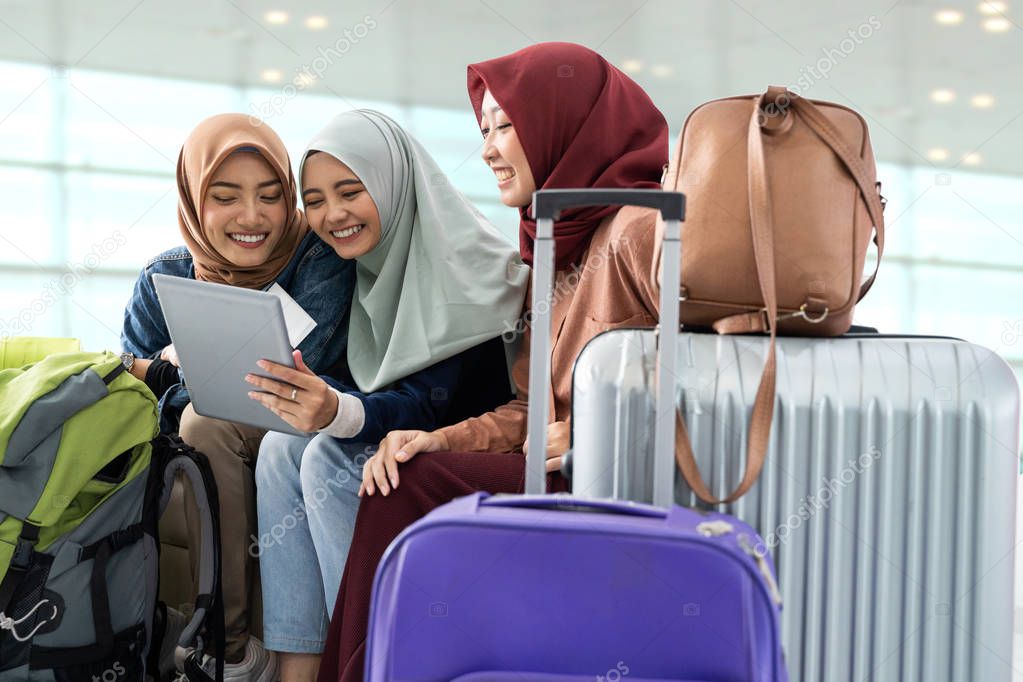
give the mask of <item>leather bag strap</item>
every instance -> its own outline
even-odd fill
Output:
[[[792,107],[817,136],[831,149],[843,164],[856,183],[862,196],[874,229],[874,241],[877,246],[878,254],[873,273],[861,286],[858,300],[862,300],[875,281],[883,253],[884,245],[884,224],[883,207],[877,187],[870,179],[861,157],[849,149],[841,134],[821,111],[812,102],[792,93],[788,93]]]
[[[677,418],[676,461],[690,487],[699,498],[709,504],[730,503],[742,497],[758,479],[766,458],[774,409],[776,382],[776,331],[777,305],[775,281],[774,234],[766,171],[760,113],[766,94],[757,99],[748,127],[748,170],[747,177],[752,236],[759,286],[764,303],[764,314],[770,335],[770,344],[761,379],[753,405],[748,434],[746,467],[743,478],[737,487],[725,498],[718,498],[710,491],[701,475],[684,422],[679,414]]]

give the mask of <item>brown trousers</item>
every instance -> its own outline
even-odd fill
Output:
[[[241,661],[250,635],[261,636],[261,597],[258,570],[258,555],[254,556],[249,550],[253,537],[258,537],[254,469],[260,443],[266,431],[262,429],[201,416],[188,404],[182,415],[178,434],[183,440],[208,458],[218,489],[225,624],[227,644],[225,660],[232,663]],[[194,497],[186,485],[185,512],[188,530],[190,559],[194,592],[199,591],[197,582],[201,529]]]

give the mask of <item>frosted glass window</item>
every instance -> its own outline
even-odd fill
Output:
[[[913,321],[906,313],[912,309],[912,282],[910,269],[903,265],[886,263],[870,292],[856,307],[854,315],[855,324],[877,328],[881,333],[911,333]]]
[[[173,172],[181,143],[198,122],[211,115],[238,110],[241,102],[236,90],[228,86],[194,83],[183,81],[78,70],[72,70],[68,78],[67,160],[70,164]]]
[[[913,202],[920,196],[914,193],[912,171],[904,167],[890,164],[878,164],[878,180],[882,183],[881,192],[887,201],[884,214],[887,227],[885,242],[886,254],[895,255],[912,255],[914,251],[914,224],[913,220],[918,204]]]
[[[915,243],[914,256],[923,259],[938,258],[1002,264],[1017,266],[1023,263],[1023,214],[1019,209],[1019,197],[1023,195],[1023,179],[1010,177],[961,172],[948,174],[919,169],[912,174],[914,190],[920,199],[914,204]]]
[[[58,275],[19,271],[5,271],[0,268],[0,338],[7,336],[63,336],[67,327],[63,318],[64,295],[69,289]]]
[[[130,298],[135,281],[135,277],[108,277],[100,275],[94,275],[82,280],[68,301],[68,320],[74,336],[81,339],[84,350],[95,351],[109,350],[117,352],[120,348],[119,336],[123,322],[123,311]]]
[[[29,266],[46,265],[62,262],[62,249],[58,248],[54,238],[57,206],[60,200],[60,187],[55,173],[0,166],[0,263],[16,263]]]
[[[376,109],[402,123],[402,109],[395,104],[340,97],[315,89],[297,90],[291,85],[286,84],[278,88],[258,88],[245,90],[245,105],[244,112],[256,117],[275,131],[285,143],[295,167],[296,178],[298,174],[297,166],[311,138],[340,113],[356,108]]]
[[[159,178],[129,175],[72,172],[67,175],[68,199],[68,257],[72,262],[94,264],[97,269],[121,268],[140,269],[148,260],[162,251],[182,243],[177,220],[177,192],[173,177]]]
[[[53,137],[54,91],[64,85],[58,73],[49,67],[0,62],[0,116],[0,160],[24,160],[51,161],[56,150]]]
[[[499,199],[493,174],[481,158],[483,140],[467,98],[465,109],[454,110],[420,107],[413,110],[409,117],[409,126],[435,159],[442,170],[462,192],[474,199],[482,201]]]
[[[912,327],[920,333],[947,335],[960,337],[995,350],[1004,356],[1023,359],[1023,272],[979,271],[919,265],[914,276],[917,301]]]

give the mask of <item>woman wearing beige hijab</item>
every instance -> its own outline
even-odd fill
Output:
[[[159,374],[164,378],[159,392],[162,430],[179,432],[182,438],[209,458],[219,490],[227,645],[225,679],[271,680],[276,673],[276,662],[250,634],[253,620],[250,611],[251,598],[258,595],[255,558],[248,553],[250,537],[256,533],[255,499],[252,469],[264,432],[260,429],[199,416],[188,404],[187,390],[173,367],[177,362],[151,277],[159,273],[254,289],[280,285],[318,324],[298,346],[307,367],[323,373],[343,358],[347,344],[348,315],[354,279],[354,265],[341,259],[311,231],[297,206],[296,185],[286,149],[279,137],[267,125],[253,125],[251,118],[241,114],[222,114],[202,121],[186,139],[178,159],[177,182],[179,197],[178,221],[184,245],[158,255],[143,269],[125,313],[122,347],[139,358],[151,386]],[[189,518],[189,538],[199,538],[198,520]]]

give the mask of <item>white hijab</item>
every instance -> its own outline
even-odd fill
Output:
[[[337,116],[310,141],[301,165],[312,151],[327,153],[344,163],[358,176],[376,204],[381,222],[381,240],[371,251],[357,259],[357,283],[352,303],[347,353],[350,371],[360,391],[372,392],[511,330],[521,312],[530,272],[515,249],[463,195],[456,190],[423,146],[391,119],[373,110],[354,110]]]

